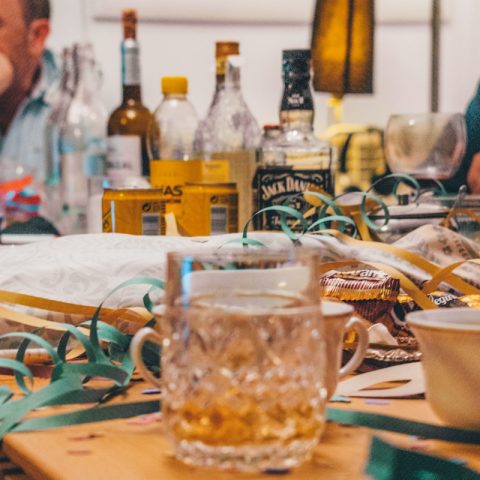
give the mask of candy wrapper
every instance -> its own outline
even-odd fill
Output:
[[[394,325],[397,330],[410,333],[405,320],[406,315],[409,313],[420,309],[418,306],[410,296],[405,294],[400,294],[394,307],[391,313]],[[440,308],[453,308],[466,307],[470,306],[468,303],[452,293],[439,291],[435,291],[428,295],[429,299]],[[472,295],[468,297],[480,297],[476,295]]]
[[[375,323],[383,320],[392,309],[399,293],[400,285],[400,281],[382,272],[373,270],[356,270],[354,271],[332,271],[323,276],[320,282],[321,295],[324,297],[330,297],[351,304],[359,315],[370,322]]]

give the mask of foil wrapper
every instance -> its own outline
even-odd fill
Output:
[[[322,296],[336,299],[351,304],[360,316],[373,323],[381,321],[392,309],[399,293],[400,285],[400,281],[382,272],[374,270],[356,270],[354,271],[332,271],[323,276],[320,281],[320,291]]]

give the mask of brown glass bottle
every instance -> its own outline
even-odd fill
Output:
[[[136,37],[137,14],[135,10],[124,10],[122,19],[124,38],[121,45],[122,63],[122,75],[123,97],[122,104],[111,113],[108,124],[107,176],[113,180],[122,180],[129,177],[142,175],[149,176],[149,159],[147,149],[147,133],[152,117],[150,111],[142,104],[141,95],[139,55],[139,47]]]

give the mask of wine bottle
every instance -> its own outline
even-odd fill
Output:
[[[123,25],[123,40],[121,44],[123,96],[122,104],[111,113],[108,123],[108,146],[106,176],[115,182],[142,175],[148,177],[150,172],[147,148],[147,133],[152,117],[150,111],[142,104],[139,57],[139,45],[136,38],[137,16],[135,9],[124,10],[122,19]]]

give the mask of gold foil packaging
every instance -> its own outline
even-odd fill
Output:
[[[399,280],[392,277],[382,272],[373,270],[357,270],[353,271],[331,271],[322,277],[320,283],[321,295],[343,301],[352,305],[360,316],[373,323],[383,320],[387,314],[391,311],[399,294],[400,284]]]

